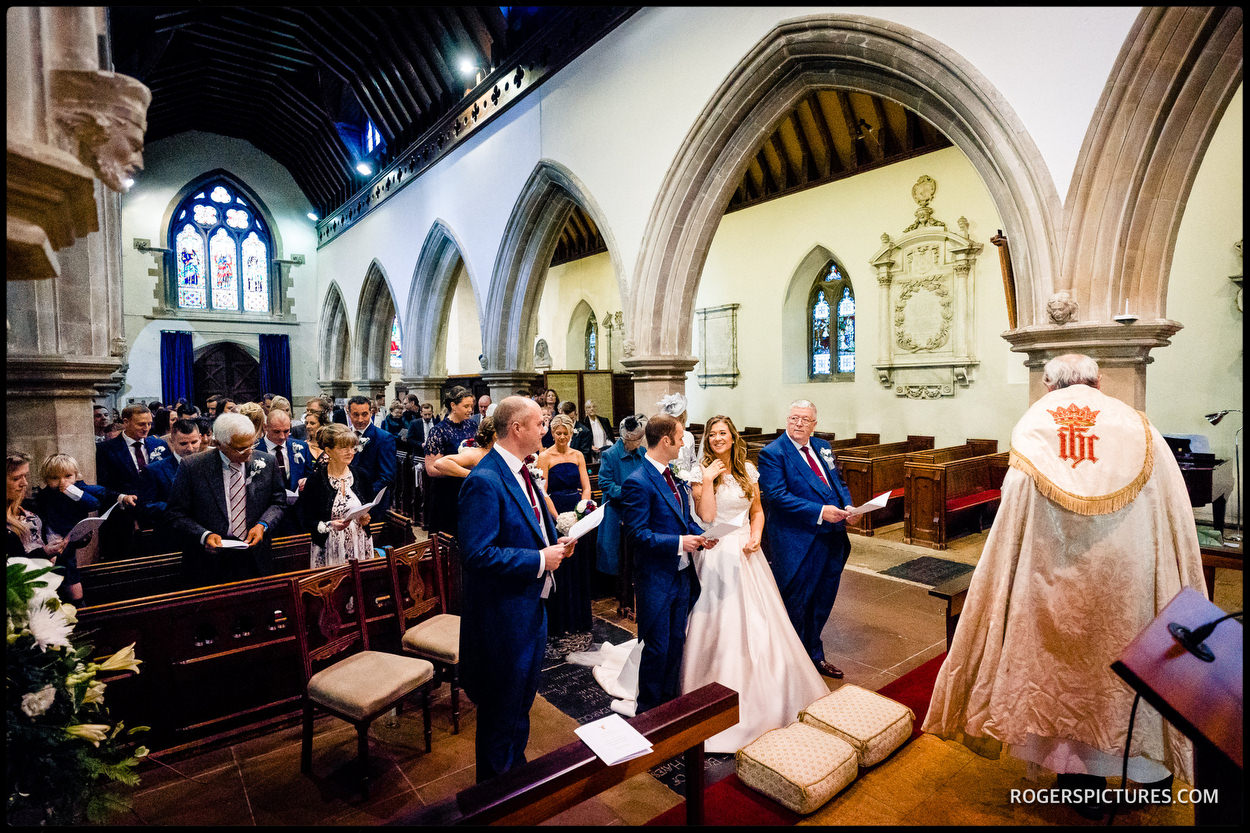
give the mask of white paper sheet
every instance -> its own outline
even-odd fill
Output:
[[[580,538],[598,526],[602,521],[604,514],[605,505],[600,506],[573,525],[568,532],[568,537],[575,540]]]
[[[630,725],[618,714],[613,714],[599,720],[579,726],[574,731],[599,758],[609,765],[613,765],[646,755],[653,751],[651,746],[645,737]]]
[[[94,518],[86,518],[78,522],[70,531],[66,538],[71,541],[75,542],[83,539],[96,530],[107,518],[117,505],[115,502],[104,514]]]
[[[714,525],[704,530],[702,534],[706,538],[718,540],[743,528],[748,523],[748,513],[744,512],[729,521]]]
[[[287,505],[292,505],[298,500],[299,496],[299,492],[287,489],[285,492]]]
[[[250,546],[244,541],[233,539],[222,538],[221,548],[228,549],[246,549]]]
[[[386,486],[382,488],[371,502],[358,507],[350,511],[344,516],[343,520],[350,521],[367,513],[378,504],[387,491]]]
[[[64,492],[67,496],[76,501],[80,500],[83,496],[84,492],[72,483],[69,483],[65,489]]]
[[[880,494],[860,506],[853,507],[851,511],[860,514],[865,514],[886,507],[891,493],[888,491]]]

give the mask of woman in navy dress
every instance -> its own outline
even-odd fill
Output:
[[[430,490],[429,509],[425,527],[432,534],[443,531],[455,536],[458,524],[458,499],[464,478],[440,476],[434,465],[439,458],[457,453],[463,441],[475,437],[478,425],[470,419],[474,411],[475,400],[471,391],[459,385],[450,391],[446,401],[449,411],[448,416],[432,428],[425,442],[425,469]]]
[[[554,444],[539,455],[537,465],[545,480],[545,488],[558,513],[574,511],[579,502],[591,497],[589,477],[583,452],[569,447],[574,427],[571,418],[561,414],[552,418],[549,428]],[[576,553],[556,578],[556,587],[547,598],[548,635],[591,631],[591,580],[593,564],[594,542],[587,540],[581,553]]]

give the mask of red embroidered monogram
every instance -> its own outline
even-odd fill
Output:
[[[1095,440],[1099,439],[1096,435],[1083,433],[1094,427],[1099,411],[1092,410],[1087,406],[1079,407],[1074,403],[1065,408],[1061,407],[1053,410],[1046,409],[1058,426],[1059,448],[1059,460],[1071,460],[1073,469],[1082,461],[1097,462],[1094,446]]]

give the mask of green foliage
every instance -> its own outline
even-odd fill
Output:
[[[58,600],[54,592],[61,580],[47,561],[10,558],[6,572],[7,617],[5,670],[7,811],[10,823],[72,824],[84,819],[100,823],[118,809],[129,807],[121,797],[109,790],[114,784],[133,788],[139,781],[135,768],[148,751],[131,738],[148,727],[126,730],[121,722],[113,724],[103,701],[104,684],[96,678],[101,671],[138,670],[131,646],[102,662],[91,662],[92,646],[66,639],[77,619],[73,607]]]

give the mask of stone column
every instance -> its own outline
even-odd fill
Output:
[[[352,383],[348,380],[318,380],[317,384],[323,395],[327,395],[337,400],[338,399],[347,397],[350,388]]]
[[[1152,360],[1149,355],[1151,349],[1169,345],[1171,336],[1183,327],[1177,322],[1165,319],[1127,324],[1091,322],[1023,327],[1003,334],[1013,351],[1027,354],[1026,366],[1030,369],[1029,399],[1032,403],[1047,392],[1041,380],[1044,363],[1050,359],[1066,353],[1082,353],[1090,356],[1098,362],[1102,375],[1101,390],[1140,410],[1145,410],[1146,392],[1146,367]]]
[[[398,384],[406,387],[408,393],[415,394],[421,404],[431,403],[437,416],[442,407],[439,402],[441,387],[446,378],[445,376],[405,376]]]
[[[384,394],[389,383],[388,380],[376,379],[359,379],[354,381],[355,388],[363,395],[367,396],[372,403],[378,394]]]
[[[678,392],[685,394],[686,377],[699,361],[695,356],[633,356],[623,360],[622,363],[634,378],[635,406],[638,412],[648,416],[657,412],[657,403],[666,395]]]
[[[522,371],[510,370],[508,371],[483,371],[482,376],[483,380],[488,386],[492,402],[497,403],[507,396],[512,396],[517,389],[533,390],[540,381],[542,376],[532,371]]]

